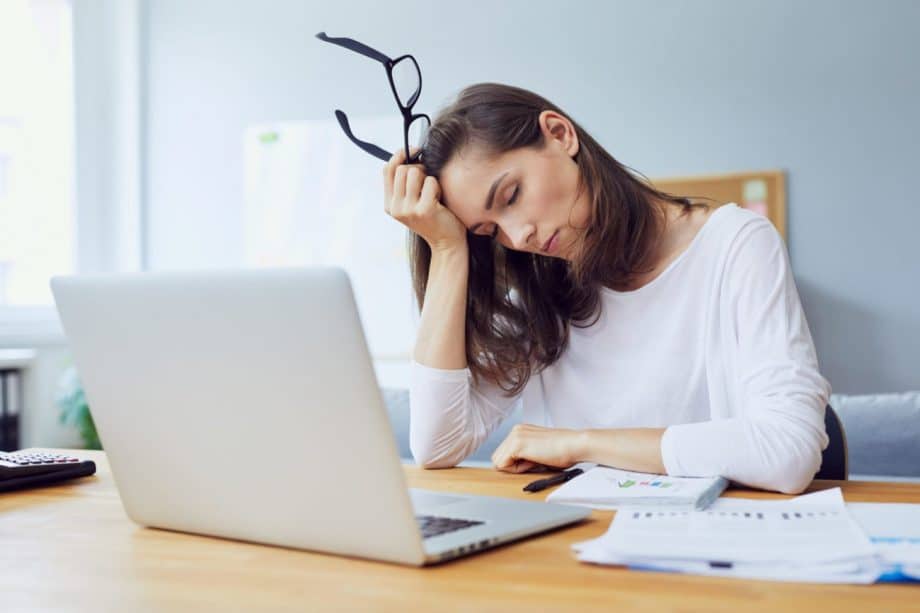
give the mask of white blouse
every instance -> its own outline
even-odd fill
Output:
[[[589,328],[570,327],[570,343],[559,360],[531,379],[521,394],[510,398],[492,384],[473,386],[469,369],[443,370],[413,362],[410,386],[410,447],[417,462],[427,467],[449,467],[468,457],[521,402],[526,423],[563,428],[611,428],[666,427],[660,449],[668,475],[695,476],[720,475],[744,485],[788,493],[802,492],[820,467],[822,451],[828,444],[823,415],[832,389],[819,370],[813,342],[799,299],[783,240],[773,225],[763,217],[730,203],[713,211],[688,248],[649,284],[628,293],[602,288],[602,316]]]

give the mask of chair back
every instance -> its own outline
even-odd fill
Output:
[[[825,415],[825,428],[830,441],[827,447],[822,453],[822,464],[814,479],[843,480],[848,479],[849,470],[848,463],[848,452],[845,432],[842,422],[837,414],[830,405],[827,405]]]

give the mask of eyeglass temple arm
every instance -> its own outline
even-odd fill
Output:
[[[337,109],[335,115],[341,127],[351,141],[365,151],[385,162],[389,161],[392,156],[392,154],[376,145],[359,139],[353,135],[346,115],[342,111]]]
[[[344,37],[329,37],[323,32],[319,32],[315,36],[323,41],[338,45],[386,64],[385,65],[394,63],[388,56],[360,42],[350,38]]]

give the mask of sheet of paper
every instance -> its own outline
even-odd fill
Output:
[[[615,509],[634,501],[649,504],[673,505],[688,507],[718,483],[724,487],[727,483],[721,477],[707,478],[684,478],[627,471],[605,466],[596,466],[558,488],[547,497],[547,502],[582,505],[602,509]],[[717,490],[711,497],[716,497],[721,490]]]
[[[705,511],[694,511],[624,507],[619,512],[605,535],[593,543],[609,553],[622,558],[651,558],[693,560],[705,562],[759,563],[774,562],[812,564],[871,557],[875,551],[868,539],[846,510],[838,487],[829,493],[793,501],[785,500],[769,501],[721,498]]]
[[[857,523],[862,527],[889,573],[898,573],[920,581],[920,504],[892,503],[847,503],[847,508]]]
[[[853,560],[818,564],[734,563],[730,565],[713,565],[707,562],[679,560],[614,557],[601,549],[589,548],[578,555],[580,561],[608,565],[613,564],[626,566],[634,570],[650,570],[662,572],[674,572],[712,576],[796,582],[808,582],[862,584],[870,584],[876,581],[883,570],[873,556]]]
[[[805,506],[818,504],[843,505],[844,501],[841,491],[839,487],[801,495],[791,499],[775,500],[761,500],[757,502],[765,503],[782,504],[786,506]],[[754,501],[754,499],[734,498],[720,498],[708,509],[732,510],[741,508],[748,502]],[[571,548],[577,553],[594,543],[601,544],[605,541],[606,534],[598,538],[574,543]]]
[[[721,543],[704,543],[694,551],[683,550],[683,554],[716,554],[736,557],[689,558],[684,555],[663,555],[666,544],[653,542],[653,538],[646,534],[647,541],[640,551],[618,548],[614,525],[602,537],[574,544],[579,560],[589,563],[622,565],[634,569],[777,581],[865,584],[881,581],[920,581],[920,505],[889,503],[845,503],[840,488],[833,488],[789,499],[761,501],[732,498],[721,498],[708,509],[717,519],[702,525],[708,530],[717,524],[734,523],[737,530],[744,513],[786,514],[789,519],[774,522],[783,533],[780,538],[767,529],[763,536],[735,530],[734,535],[742,549],[758,549],[767,553],[759,559],[747,555],[740,558],[731,550],[714,551]],[[687,536],[687,525],[675,533],[676,522],[669,522],[670,527],[656,535],[693,543]],[[804,555],[798,546],[804,544],[825,551],[825,556]],[[835,519],[819,515],[824,513],[845,511],[850,523],[840,516]],[[812,533],[799,532],[807,520],[811,522]],[[790,544],[787,539],[797,533],[799,542]],[[861,542],[852,535],[855,528],[865,540]],[[769,559],[781,553],[785,560]],[[636,509],[632,512],[650,512],[646,509]],[[672,512],[663,508],[654,512]],[[625,517],[622,509],[617,516]]]

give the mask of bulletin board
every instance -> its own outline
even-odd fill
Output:
[[[687,197],[691,199],[705,197],[713,199],[704,201],[716,206],[732,202],[743,208],[749,209],[770,219],[785,240],[786,236],[786,201],[785,172],[780,170],[757,171],[683,177],[650,178],[655,188],[673,195]]]

